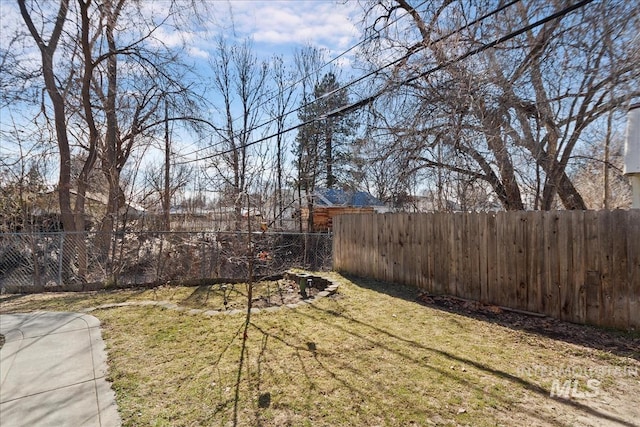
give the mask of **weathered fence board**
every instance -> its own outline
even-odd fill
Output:
[[[585,240],[586,236],[585,227],[585,211],[572,211],[573,237],[573,242],[571,255],[573,260],[573,268],[572,272],[571,283],[576,283],[572,290],[573,311],[571,317],[575,322],[584,323],[586,318],[586,300],[585,281],[583,280],[586,276],[586,266],[585,259],[586,255]]]
[[[627,239],[627,261],[629,290],[629,325],[640,325],[640,245],[637,243],[640,238],[640,210],[634,210],[627,218],[627,234],[632,237]]]
[[[640,210],[617,211],[500,212],[496,213],[364,214],[342,215],[334,219],[333,263],[335,270],[395,283],[409,284],[434,294],[448,294],[492,304],[541,313],[568,321],[627,329],[640,328]]]
[[[585,280],[586,294],[586,323],[598,324],[600,318],[600,307],[602,299],[600,258],[599,254],[600,248],[600,243],[599,220],[597,212],[585,212],[585,248],[586,276]]]

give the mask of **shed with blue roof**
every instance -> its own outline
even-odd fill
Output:
[[[340,189],[329,188],[316,190],[313,196],[313,231],[318,232],[330,231],[332,227],[332,221],[335,216],[342,214],[367,213],[373,213],[386,210],[385,204],[366,191],[347,191]],[[302,207],[302,218],[308,222],[309,214],[309,209],[306,207]]]

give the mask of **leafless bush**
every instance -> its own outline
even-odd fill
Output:
[[[72,238],[70,233],[3,233],[0,237],[0,288],[2,292],[36,292],[44,290],[78,290],[168,283],[187,283],[211,280],[246,280],[250,273],[256,278],[277,275],[292,267],[315,269],[331,269],[331,235],[325,234],[222,232],[130,232],[113,234],[108,252],[103,248],[104,236],[97,233],[84,233],[89,268],[81,278],[74,253],[64,253],[65,240]],[[73,267],[63,271],[62,265]]]

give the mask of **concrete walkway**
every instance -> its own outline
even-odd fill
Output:
[[[36,313],[0,315],[0,334],[5,336],[6,342],[0,350],[0,426],[5,427],[34,426],[77,427],[87,426],[110,427],[120,426],[121,422],[115,401],[115,395],[105,378],[107,371],[105,347],[100,332],[100,321],[93,316],[79,313],[37,312]]]

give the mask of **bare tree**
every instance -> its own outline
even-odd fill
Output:
[[[41,69],[32,67],[28,65],[29,61],[25,57],[23,46],[26,42],[28,36],[19,32],[12,35],[8,41],[6,47],[0,47],[0,108],[4,108],[10,105],[14,107],[16,103],[24,103],[30,105],[37,103],[39,98],[39,92],[36,86],[31,84],[35,79],[42,78]],[[3,36],[7,37],[8,33]]]
[[[296,137],[297,145],[294,150],[296,172],[297,170],[296,186],[298,199],[302,209],[303,199],[302,194],[303,190],[308,212],[308,222],[307,227],[310,232],[313,228],[313,195],[320,172],[321,149],[320,130],[316,121],[317,116],[314,112],[301,108],[298,114],[298,119],[302,122],[307,124],[300,129]],[[301,84],[301,97],[300,102],[302,107],[309,105],[315,100],[314,92],[320,81],[320,69],[324,61],[322,52],[318,49],[310,46],[295,52],[295,61]],[[300,211],[300,231],[302,231],[302,216]]]
[[[61,0],[50,34],[45,34],[49,17],[42,13],[42,9],[33,1],[28,6],[24,0],[18,0],[20,12],[29,32],[40,52],[42,71],[45,87],[54,112],[54,122],[59,154],[59,176],[58,189],[61,218],[65,231],[85,231],[85,200],[88,183],[88,177],[95,164],[97,157],[98,132],[93,117],[90,100],[90,87],[94,64],[91,58],[91,45],[93,41],[89,34],[88,11],[90,1],[86,2],[79,0],[77,12],[79,16],[76,38],[79,42],[66,45],[67,52],[72,58],[67,67],[55,67],[55,62],[63,36],[63,31],[68,19],[69,0]],[[75,86],[79,86],[82,109],[76,113],[81,114],[88,129],[83,146],[86,151],[85,161],[77,178],[77,188],[74,208],[71,207],[71,150],[69,137],[71,133],[69,126],[70,117],[77,112],[67,106],[67,92]],[[82,236],[75,235],[74,243],[67,239],[66,250],[67,254],[77,251],[78,263],[78,277],[84,280],[87,266],[86,249]],[[65,263],[65,276],[71,277],[70,263]],[[40,20],[39,24],[34,23],[34,19]],[[76,66],[73,59],[78,59]]]
[[[65,230],[70,231],[77,230],[71,205],[71,173],[70,169],[71,153],[67,127],[67,117],[66,106],[62,90],[58,86],[58,81],[67,81],[67,79],[57,77],[54,68],[54,57],[58,48],[69,9],[69,0],[61,0],[58,9],[51,32],[47,35],[41,33],[31,17],[35,9],[29,9],[25,0],[18,0],[20,11],[31,36],[37,45],[41,55],[42,71],[45,87],[51,101],[54,113],[55,132],[59,151],[59,175],[58,188],[61,218]],[[39,17],[44,21],[45,17]]]
[[[584,196],[584,199],[588,209],[625,209],[631,206],[631,188],[628,178],[623,175],[622,167],[624,162],[624,141],[620,134],[610,136],[606,131],[602,138],[606,141],[599,140],[594,144],[582,146],[575,150],[574,157],[575,165],[569,172],[572,180]],[[610,144],[605,143],[610,137]]]
[[[566,2],[520,2],[493,14],[489,13],[498,7],[495,3],[481,0],[472,3],[453,1],[431,3],[423,10],[416,10],[405,0],[371,3],[368,10],[376,25],[388,22],[399,13],[406,13],[413,32],[399,33],[418,42],[404,41],[387,31],[388,38],[377,42],[404,48],[387,78],[389,87],[394,88],[384,100],[376,104],[378,114],[398,117],[384,131],[395,135],[398,152],[403,151],[406,168],[416,172],[425,168],[434,168],[448,173],[466,175],[469,181],[488,182],[505,210],[516,210],[525,208],[552,209],[558,198],[566,209],[586,209],[586,204],[568,174],[573,150],[583,142],[589,128],[597,125],[611,110],[622,109],[635,97],[640,96],[638,60],[638,39],[634,34],[640,23],[638,5],[627,3],[597,2],[576,10],[566,11]],[[536,20],[554,14],[558,17],[539,25]],[[525,183],[537,180],[534,194],[523,194],[533,188]]]
[[[179,192],[184,189],[193,178],[194,171],[192,165],[186,164],[174,165],[172,163],[168,169],[164,163],[152,162],[146,166],[144,173],[145,197],[146,202],[145,205],[151,208],[160,206],[162,209],[162,226],[164,230],[169,231],[167,227],[167,217],[170,213],[171,203]],[[170,162],[174,157],[171,151]]]
[[[43,172],[46,168],[46,157],[24,143],[20,139],[15,142],[20,155],[15,162],[7,162],[0,158],[0,232],[37,231],[45,226],[44,221],[37,220],[36,217],[42,214],[46,208],[46,186]],[[57,228],[55,224],[50,224],[53,229]]]
[[[96,21],[103,33],[99,38],[101,49],[96,51],[97,71],[94,75],[93,86],[104,116],[105,130],[100,152],[101,167],[108,183],[108,200],[107,213],[102,222],[101,231],[111,233],[120,210],[125,207],[125,198],[121,183],[121,175],[134,149],[144,141],[149,141],[166,129],[170,121],[190,122],[197,119],[197,97],[190,86],[186,73],[186,67],[181,61],[179,55],[180,49],[166,47],[152,36],[158,25],[145,18],[139,3],[122,0],[108,0],[99,7],[100,19]],[[170,4],[164,16],[165,22],[182,12]]]
[[[223,118],[222,124],[216,127],[216,132],[221,141],[218,148],[213,148],[211,165],[217,172],[217,177],[221,179],[228,196],[233,202],[235,216],[234,227],[240,230],[244,196],[249,188],[251,169],[251,144],[261,111],[259,107],[263,104],[269,64],[257,60],[249,40],[237,45],[229,46],[221,36],[217,42],[217,55],[211,64],[214,73],[213,88],[222,101],[214,106]]]
[[[283,181],[286,155],[287,149],[284,131],[286,127],[287,119],[287,113],[294,101],[295,85],[292,84],[296,76],[294,71],[288,69],[284,64],[282,57],[273,57],[271,66],[272,70],[271,75],[276,93],[270,106],[270,114],[275,122],[275,136],[276,140],[275,167],[275,200],[274,221],[278,221],[281,228],[283,225],[284,200],[283,193]]]
[[[106,179],[108,196],[106,214],[101,224],[101,231],[113,232],[116,217],[125,204],[121,180],[121,174],[137,144],[154,136],[166,119],[159,107],[163,100],[171,100],[175,114],[170,120],[183,120],[194,115],[190,109],[188,113],[183,109],[193,107],[193,93],[183,78],[185,69],[179,61],[177,50],[164,46],[154,35],[159,25],[165,24],[177,11],[173,2],[169,4],[166,17],[158,24],[143,13],[138,2],[123,0],[109,0],[98,3],[91,0],[78,0],[75,4],[65,0],[61,0],[54,20],[48,13],[52,9],[41,6],[37,0],[20,0],[18,4],[25,24],[40,53],[44,85],[54,113],[53,118],[59,154],[59,180],[58,187],[61,218],[66,231],[85,231],[85,202],[93,169],[99,165]],[[79,236],[75,245],[78,263],[78,277],[84,278],[87,265],[84,240]],[[84,161],[74,181],[70,165],[74,149],[82,150],[82,155],[76,156]],[[73,210],[71,206],[71,193],[74,183],[76,196]],[[108,248],[109,234],[104,234],[103,247]],[[49,103],[42,102],[45,120]]]

